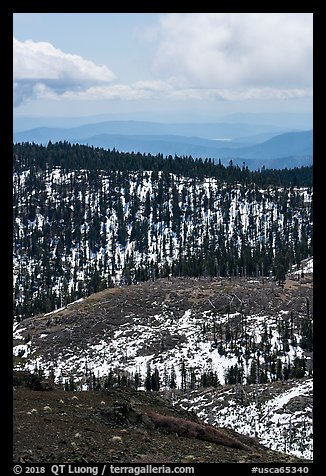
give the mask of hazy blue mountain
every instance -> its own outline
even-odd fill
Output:
[[[14,134],[20,132],[42,127],[53,128],[58,128],[66,127],[64,128],[76,127],[80,126],[84,124],[99,122],[111,119],[106,115],[104,116],[100,115],[90,116],[68,117],[64,117],[58,116],[58,117],[28,116],[22,116],[24,115],[14,117],[13,126]]]
[[[244,112],[225,115],[216,112],[214,115],[207,115],[203,111],[189,111],[186,116],[183,114],[172,114],[167,111],[135,111],[127,113],[104,113],[95,115],[63,117],[57,116],[37,116],[19,115],[15,114],[13,123],[14,133],[40,127],[77,127],[86,124],[100,123],[106,121],[139,121],[169,123],[181,123],[190,122],[188,118],[196,117],[196,123],[225,123],[232,124],[236,123],[254,125],[267,125],[272,131],[277,127],[279,133],[288,131],[301,130],[308,130],[313,128],[313,121],[312,114],[306,113],[286,113],[282,112],[250,113]],[[256,135],[258,131],[253,131],[252,136]],[[266,140],[271,137],[265,137]]]
[[[163,135],[133,135],[111,134],[100,134],[79,141],[80,143],[111,149],[114,147],[119,150],[125,152],[131,151],[138,152],[144,152],[154,154],[162,153],[164,155],[191,155],[195,157],[215,157],[217,151],[221,151],[222,155],[226,152],[227,154],[231,150],[236,150],[241,147],[244,147],[245,143],[225,140],[211,140],[198,137],[192,137],[180,136],[169,134]],[[77,139],[73,139],[72,142],[78,142]]]
[[[234,123],[160,123],[141,121],[107,121],[99,123],[91,123],[69,128],[57,128],[41,127],[14,134],[14,142],[33,142],[46,145],[50,140],[54,142],[66,140],[70,142],[91,145],[108,149],[116,149],[123,152],[134,152],[169,155],[187,155],[196,158],[211,158],[225,163],[232,159],[234,163],[242,166],[244,162],[251,169],[256,169],[263,166],[281,168],[312,164],[313,148],[313,131],[286,132],[279,134],[275,126]]]
[[[238,149],[237,151],[242,158],[277,158],[289,156],[304,156],[313,154],[313,130],[309,131],[291,132],[278,135],[260,144],[256,144],[246,148]]]
[[[19,132],[14,134],[14,141],[17,142],[27,141],[39,143],[62,140],[77,140],[86,138],[101,134],[145,135],[167,135],[171,134],[179,136],[193,137],[198,137],[208,139],[227,139],[232,140],[240,137],[244,137],[267,133],[276,135],[286,131],[280,127],[271,125],[259,124],[232,123],[166,123],[142,121],[108,121],[95,123],[91,123],[69,128],[65,127],[40,127]]]
[[[193,137],[188,137],[169,135],[141,135],[137,136],[117,135],[110,135],[104,134],[91,137],[79,142],[89,145],[111,149],[115,148],[120,151],[126,152],[130,151],[155,154],[160,153],[164,155],[190,155],[196,157],[220,159],[225,163],[232,159],[234,163],[242,166],[244,161],[251,170],[264,166],[280,168],[312,164],[313,146],[313,136],[312,131],[303,131],[305,132],[287,133],[276,136],[262,143],[244,147],[239,142],[223,141],[215,141]]]

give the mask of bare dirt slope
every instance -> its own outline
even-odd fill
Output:
[[[13,456],[14,462],[53,462],[57,463],[90,462],[178,463],[261,462],[301,462],[298,458],[270,450],[258,444],[255,440],[240,435],[230,430],[223,430],[203,424],[195,414],[172,406],[158,394],[127,389],[116,389],[108,391],[76,392],[67,392],[57,389],[50,391],[35,391],[20,385],[14,388],[14,447]]]

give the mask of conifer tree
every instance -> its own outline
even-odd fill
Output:
[[[170,389],[174,389],[177,388],[176,377],[176,373],[173,365],[172,364],[171,368],[169,384]]]

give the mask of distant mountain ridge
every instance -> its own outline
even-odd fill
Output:
[[[313,128],[313,119],[311,114],[307,113],[291,113],[279,112],[251,113],[245,112],[229,114],[221,114],[207,115],[197,109],[192,111],[188,110],[187,115],[158,111],[153,112],[145,111],[137,111],[126,113],[105,113],[93,115],[81,116],[49,116],[25,115],[15,114],[13,125],[15,133],[41,127],[75,127],[88,124],[100,123],[106,121],[139,121],[169,123],[187,123],[191,122],[190,118],[195,116],[197,123],[225,123],[232,124],[237,123],[251,125],[267,125],[271,131],[276,125],[280,132],[284,132],[292,130],[308,130]]]
[[[35,140],[47,138],[49,140],[76,139],[80,139],[100,134],[144,135],[162,135],[171,134],[189,137],[194,136],[209,139],[235,139],[242,136],[246,137],[256,134],[271,133],[275,135],[289,130],[274,125],[218,122],[198,123],[170,123],[143,121],[127,120],[119,120],[117,121],[107,121],[95,123],[90,123],[74,127],[39,127],[15,133],[14,138],[15,141],[20,141],[24,138],[32,137]]]
[[[110,149],[114,148],[123,152],[135,152],[179,156],[190,155],[194,158],[205,158],[220,159],[225,163],[232,159],[234,163],[242,166],[243,162],[251,169],[256,169],[263,166],[273,168],[280,168],[311,165],[313,154],[313,130],[284,132],[275,126],[245,124],[215,123],[178,123],[172,124],[141,121],[107,121],[98,123],[69,128],[55,128],[41,127],[14,134],[14,142],[32,142],[46,145],[49,142],[66,141]]]

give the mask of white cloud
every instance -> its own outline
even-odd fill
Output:
[[[283,90],[301,91],[312,87],[312,65],[313,29],[311,13],[196,13],[182,14],[172,13],[161,17],[157,34],[158,44],[152,70],[161,78],[167,78],[172,75],[176,76],[191,88],[234,89],[269,91],[278,89]]]
[[[242,101],[258,99],[258,100],[271,99],[284,100],[312,96],[312,92],[310,89],[298,88],[287,89],[267,88],[245,88],[223,89],[183,88],[172,90],[168,95],[168,99],[179,100],[209,100],[214,101],[218,100],[227,101]]]
[[[81,100],[96,100],[100,99],[105,100],[133,100],[148,99],[156,97],[166,97],[173,96],[174,92],[172,85],[165,81],[157,80],[140,80],[129,85],[120,83],[109,85],[102,85],[92,86],[86,89],[78,90],[72,90],[66,91],[62,94],[56,94],[52,91],[46,88],[39,90],[39,96],[54,99]]]
[[[146,91],[159,92],[168,92],[172,90],[173,88],[172,83],[171,85],[169,80],[169,82],[161,80],[141,80],[134,83],[133,84],[133,88],[142,90]]]
[[[126,84],[111,84],[115,76],[106,66],[100,66],[79,56],[63,52],[47,42],[36,42],[29,40],[21,42],[14,38],[13,62],[14,66],[14,105],[18,106],[29,99],[76,100],[95,100],[99,99],[108,100],[137,100],[151,98],[173,90],[173,86],[169,82],[160,80],[140,80],[130,85]]]
[[[94,86],[84,90],[80,91],[69,91],[63,94],[64,99],[69,99],[73,100],[77,99],[88,100],[95,100],[99,99],[108,100],[134,100],[150,98],[153,95],[151,91],[145,90],[140,88],[136,88],[132,86],[123,84],[117,84],[110,86]]]
[[[65,53],[46,42],[36,42],[29,40],[22,42],[14,38],[13,43],[13,65],[14,87],[14,105],[19,105],[25,100],[38,97],[62,95],[68,91],[81,91],[95,85],[109,83],[114,79],[114,75],[105,65],[98,65],[77,55]]]

